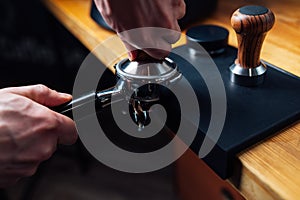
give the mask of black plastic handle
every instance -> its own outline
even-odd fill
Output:
[[[75,109],[84,109],[84,106],[90,103],[95,103],[95,102],[97,98],[96,92],[92,92],[75,99],[74,99],[70,101],[65,103],[58,106],[53,107],[49,108],[54,111],[70,117],[72,117],[72,110]]]

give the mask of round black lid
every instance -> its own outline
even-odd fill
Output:
[[[213,53],[218,52],[225,49],[228,43],[228,37],[229,33],[228,30],[222,27],[214,25],[201,25],[199,26],[193,27],[187,30],[187,34],[186,32],[188,42],[196,42],[200,44],[203,48],[211,54],[215,54]]]
[[[239,9],[239,12],[246,15],[254,15],[252,16],[258,15],[262,15],[268,13],[268,9],[266,7],[253,5],[248,5],[250,6],[245,6]]]

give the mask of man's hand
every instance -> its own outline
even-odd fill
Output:
[[[77,133],[74,122],[69,118],[51,110],[47,107],[57,106],[71,100],[72,96],[65,94],[59,93],[42,85],[36,85],[32,86],[17,87],[1,89],[0,92],[0,187],[6,187],[15,183],[21,178],[33,175],[37,169],[38,165],[43,161],[49,159],[56,149],[57,144],[73,144],[77,138]]]
[[[117,32],[124,43],[129,52],[130,59],[135,60],[137,56],[137,52],[136,49],[141,49],[153,58],[161,59],[167,56],[171,50],[171,44],[175,43],[180,37],[180,29],[177,20],[183,17],[185,13],[185,5],[184,0],[126,0],[122,1],[118,0],[95,0],[98,9],[109,26]],[[143,27],[155,27],[164,28],[167,30],[156,31],[159,29],[138,29],[132,32],[126,31]],[[122,34],[125,30],[127,34]],[[144,47],[152,47],[150,48],[142,48]]]

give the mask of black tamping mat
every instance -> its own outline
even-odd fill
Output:
[[[237,49],[228,45],[223,53],[212,57],[221,75],[225,88],[227,105],[225,123],[220,136],[214,147],[206,157],[202,158],[210,168],[214,170],[221,178],[225,179],[231,177],[234,171],[234,166],[237,154],[255,144],[275,134],[279,131],[300,119],[300,78],[277,67],[265,62],[268,68],[266,78],[263,84],[253,87],[238,86],[230,81],[230,72],[229,68],[236,59]],[[191,85],[197,96],[200,110],[200,120],[197,134],[190,148],[197,155],[205,137],[211,118],[211,98],[206,84],[203,78],[188,61],[184,58],[172,53],[169,57],[177,63],[180,71]],[[150,152],[158,149],[169,143],[172,138],[163,133],[158,134],[154,137],[146,139],[138,139],[130,137],[121,131],[115,123],[111,112],[108,107],[99,117],[99,122],[107,132],[110,140],[122,148],[134,152]],[[178,102],[174,101],[175,96],[170,97],[168,92],[165,97],[162,97],[163,106],[167,106],[168,119],[165,125],[176,134],[180,121],[180,108]],[[106,75],[101,78],[100,83],[104,83],[116,79],[108,69]],[[182,46],[175,49],[182,49],[186,51],[188,47]],[[209,69],[206,78],[214,79],[215,77],[209,75]]]
[[[264,62],[268,68],[267,73],[262,84],[252,87],[241,86],[232,82],[231,79],[232,74],[229,68],[235,62],[237,55],[237,49],[226,45],[228,38],[228,30],[222,30],[222,27],[209,26],[193,27],[187,31],[188,41],[189,46],[189,40],[201,44],[206,50],[212,54],[213,61],[217,66],[224,84],[226,96],[226,112],[225,123],[220,136],[210,153],[202,159],[223,179],[230,177],[234,173],[233,165],[237,154],[251,146],[263,140],[300,119],[300,78],[276,67],[271,64]],[[204,79],[187,60],[175,54],[169,55],[177,64],[184,77],[188,80],[195,92],[197,97],[200,109],[200,121],[198,125],[198,132],[190,148],[198,155],[210,123],[219,123],[210,121],[212,114],[212,105],[208,87],[204,80],[217,78],[214,73],[210,74],[208,69]],[[263,35],[272,28],[274,21],[273,13],[268,9],[261,6],[246,6],[237,10],[232,17],[242,15],[245,23],[238,23],[240,18],[235,21],[233,20],[238,35],[243,34],[250,36],[254,33],[261,33],[260,37],[242,37],[240,42],[244,43],[248,42],[247,46],[241,46],[250,57],[241,57],[248,62],[254,54],[253,52],[260,50],[259,45],[252,45],[254,39],[261,39],[259,43],[263,42]],[[166,96],[167,103],[165,102],[169,110],[171,116],[178,116],[180,109],[173,99],[167,97],[168,92]],[[176,124],[178,121],[172,119],[167,126],[176,133]],[[188,46],[180,46],[177,50],[189,51]],[[251,26],[244,28],[243,24],[250,24]],[[202,66],[205,68],[205,61]],[[196,53],[191,50],[191,54]],[[233,74],[238,76],[242,74]],[[138,140],[136,144],[141,143]]]
[[[225,88],[227,101],[227,110],[225,122],[220,138],[212,150],[203,160],[223,179],[229,178],[233,173],[233,164],[238,153],[274,134],[284,128],[292,124],[300,118],[300,78],[277,67],[265,62],[268,68],[267,74],[264,83],[258,86],[252,87],[239,86],[230,81],[230,73],[229,66],[233,64],[236,58],[237,52],[236,48],[228,46],[222,54],[213,57],[213,60],[217,66],[223,80]],[[211,108],[211,100],[205,83],[202,77],[194,71],[190,63],[183,58],[172,54],[171,56],[178,66],[182,73],[188,80],[197,94],[201,115],[198,133],[193,143],[190,147],[197,155],[201,146],[207,130],[211,115],[210,106]],[[183,46],[177,48],[187,48]]]
[[[300,119],[300,78],[273,65],[266,62],[267,72],[263,83],[253,87],[239,85],[231,82],[231,73],[230,68],[237,58],[237,49],[223,44],[227,41],[228,31],[222,29],[222,34],[218,31],[217,38],[222,37],[223,39],[218,40],[223,45],[216,45],[215,40],[209,40],[209,45],[203,45],[198,37],[199,28],[195,28],[196,34],[187,34],[195,41],[203,46],[211,54],[211,58],[216,67],[224,85],[226,100],[226,113],[224,125],[220,136],[212,150],[202,159],[223,179],[229,178],[233,173],[237,154],[255,144],[275,134],[279,131]],[[206,79],[217,80],[216,74],[207,65],[207,53],[202,60],[202,55],[191,49],[194,43],[188,43],[186,45],[175,48],[169,56],[177,65],[181,73],[188,81],[196,94],[200,110],[200,123],[196,124],[198,129],[197,134],[189,148],[198,155],[204,139],[208,130],[210,123],[220,123],[217,121],[211,121],[212,111],[212,101]],[[106,131],[110,140],[120,147],[129,151],[138,152],[150,152],[161,148],[165,145],[170,142],[171,138],[162,132],[154,137],[140,139],[134,138],[122,132],[114,122],[114,119],[109,108],[97,115],[100,123]],[[178,101],[174,100],[175,96],[167,92],[159,98],[161,98],[160,102],[166,107],[168,117],[165,126],[172,130],[175,134],[180,123],[179,119],[182,115]],[[115,76],[108,69],[98,84],[112,82],[108,86],[114,86],[116,81]],[[189,61],[190,57],[195,57],[202,69],[207,72],[203,78]],[[205,30],[205,39],[209,32],[215,39],[215,32],[206,29],[221,30],[221,27],[206,26],[200,28]],[[181,57],[177,52],[185,52],[186,57]],[[100,90],[109,87],[107,86],[99,87]]]

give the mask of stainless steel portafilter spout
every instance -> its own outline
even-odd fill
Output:
[[[97,104],[97,108],[101,109],[119,100],[126,100],[129,105],[130,114],[133,120],[138,126],[140,128],[142,128],[150,123],[150,116],[149,118],[150,107],[158,102],[160,98],[160,94],[159,90],[160,86],[168,86],[176,83],[181,78],[181,74],[178,70],[177,64],[169,58],[162,59],[164,60],[147,59],[140,61],[132,61],[125,59],[116,64],[116,77],[118,80],[116,86],[102,91],[90,92],[90,93],[61,106],[52,109],[63,114],[74,109],[82,109],[87,103]],[[92,113],[84,113],[87,115]]]

